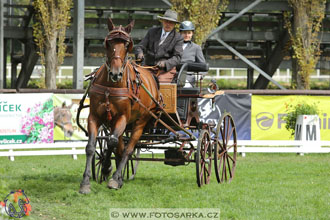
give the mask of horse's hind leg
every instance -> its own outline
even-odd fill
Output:
[[[117,167],[117,169],[108,183],[108,187],[112,189],[120,189],[123,184],[122,175],[122,171],[126,164],[128,159],[128,157],[133,151],[136,144],[140,138],[142,134],[144,126],[145,126],[148,120],[144,120],[142,119],[138,121],[137,121],[132,131],[132,134],[128,144],[127,145],[124,149],[121,154],[121,159]]]
[[[88,130],[89,136],[88,143],[85,150],[86,152],[86,163],[85,170],[83,175],[83,179],[80,185],[80,189],[79,192],[83,194],[87,194],[90,193],[90,184],[91,170],[90,166],[91,166],[92,157],[94,156],[95,150],[96,138],[99,125],[98,124],[96,120],[93,120],[93,117],[90,115],[88,118]]]

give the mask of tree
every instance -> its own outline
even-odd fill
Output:
[[[56,74],[58,71],[58,67],[63,63],[66,47],[64,42],[66,29],[70,22],[70,9],[72,5],[72,0],[34,0],[33,5],[36,12],[36,21],[33,26],[33,34],[36,43],[39,49],[39,54],[41,58],[41,62],[45,67],[45,80],[46,88],[51,89],[56,89]]]
[[[206,38],[211,31],[217,26],[221,16],[221,12],[225,10],[228,5],[228,0],[172,0],[172,9],[178,13],[179,20],[183,21],[185,20],[189,20],[193,22],[195,26],[195,32],[194,36],[195,42],[200,45],[205,42]]]
[[[292,47],[293,57],[292,55],[293,62],[292,87],[299,89],[309,89],[309,82],[310,75],[314,70],[319,58],[320,52],[320,41],[319,34],[321,26],[321,23],[325,15],[324,13],[326,0],[288,0],[290,5],[293,9],[293,17],[291,22],[291,15],[289,12],[285,17],[285,23],[289,33]]]

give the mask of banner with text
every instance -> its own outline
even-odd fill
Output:
[[[199,112],[201,121],[207,123],[213,123],[217,124],[221,118],[221,117],[225,112],[229,112],[233,118],[235,123],[237,135],[237,139],[242,140],[251,140],[251,94],[223,94],[225,95],[216,96],[213,104],[211,99],[199,99]]]
[[[253,95],[252,98],[251,130],[251,140],[292,140],[294,139],[286,129],[285,124],[283,117],[286,116],[287,106],[291,104],[291,105],[295,105],[304,102],[311,104],[315,103],[318,107],[320,111],[319,115],[320,119],[321,140],[330,140],[330,131],[329,133],[330,125],[330,106],[329,97],[325,96],[265,96]]]
[[[53,143],[53,130],[54,126],[52,94],[39,94],[1,94],[0,99],[0,144],[10,144],[33,143]]]

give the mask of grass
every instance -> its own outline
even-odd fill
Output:
[[[32,209],[31,215],[25,219],[109,219],[109,208],[219,208],[221,212],[221,219],[330,219],[330,189],[330,158],[328,154],[311,154],[303,156],[298,156],[294,154],[248,154],[246,158],[238,157],[238,164],[233,182],[229,184],[218,184],[212,169],[211,183],[201,188],[197,188],[195,173],[195,164],[176,167],[166,166],[158,162],[140,162],[138,173],[135,180],[126,182],[121,190],[109,190],[104,183],[100,185],[92,181],[92,192],[88,195],[82,195],[78,193],[79,186],[84,168],[85,157],[80,155],[76,161],[69,156],[16,157],[14,162],[9,161],[8,158],[0,157],[0,200],[2,200],[10,190],[24,189],[31,201]]]

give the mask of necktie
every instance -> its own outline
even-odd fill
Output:
[[[165,39],[166,37],[166,32],[164,32],[161,37],[160,40],[159,45],[161,45]]]

